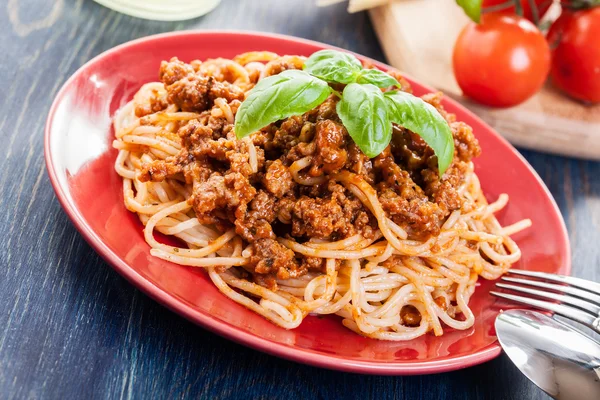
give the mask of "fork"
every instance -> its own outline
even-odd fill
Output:
[[[514,284],[497,283],[496,287],[528,295],[534,296],[537,298],[493,291],[489,293],[495,296],[542,310],[551,311],[558,315],[580,323],[600,333],[600,283],[573,277],[539,272],[510,269],[507,274],[524,277],[503,276],[500,280]],[[535,280],[530,278],[540,279]]]

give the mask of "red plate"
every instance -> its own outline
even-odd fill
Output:
[[[137,216],[127,211],[123,205],[121,179],[112,169],[117,152],[110,147],[113,139],[111,119],[116,110],[128,101],[143,83],[157,80],[160,61],[176,56],[185,61],[218,57],[230,58],[240,53],[256,50],[267,50],[282,54],[309,55],[316,51],[331,46],[290,37],[242,32],[171,32],[136,40],[107,51],[80,68],[63,86],[52,105],[45,129],[45,156],[50,178],[62,206],[86,240],[120,273],[136,286],[172,310],[214,332],[259,350],[293,360],[322,367],[362,373],[401,375],[443,372],[471,366],[491,359],[501,353],[492,325],[501,305],[488,293],[492,285],[484,280],[470,302],[476,318],[474,327],[466,331],[447,330],[441,338],[430,334],[409,342],[387,342],[363,338],[343,327],[338,317],[307,317],[299,328],[289,331],[279,328],[222,295],[201,270],[176,265],[150,256]],[[518,268],[565,274],[570,273],[570,253],[566,229],[555,202],[538,176],[514,148],[471,113],[450,99],[445,99],[444,106],[474,128],[484,153],[474,162],[484,190],[489,199],[494,199],[501,193],[509,193],[510,203],[499,215],[501,223],[508,224],[527,217],[532,219],[533,227],[515,237],[524,254]],[[429,88],[410,80],[417,95],[429,92]],[[384,70],[390,67],[374,62]]]

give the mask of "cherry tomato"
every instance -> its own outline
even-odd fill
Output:
[[[552,4],[553,0],[535,0],[533,1],[535,8],[532,10],[531,4],[530,0],[520,0],[524,17],[531,21],[536,22],[542,18],[548,10]],[[496,8],[500,8],[504,11],[512,13],[517,12],[513,0],[483,0],[482,7],[487,8],[493,7]],[[537,21],[534,15],[534,11],[537,11]]]
[[[596,103],[600,102],[600,7],[571,12],[566,10],[552,26],[548,34],[548,40],[552,49],[552,56],[551,79],[555,86],[574,98],[588,102]]]
[[[526,100],[538,91],[544,83],[549,72],[551,59],[549,46],[541,32],[529,21],[521,17],[504,13],[489,13],[483,15],[480,24],[468,23],[460,34],[454,47],[453,60],[454,73],[458,83],[465,95],[483,104],[496,107],[507,107],[516,105]]]

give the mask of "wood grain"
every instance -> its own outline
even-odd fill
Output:
[[[323,370],[285,361],[239,346],[191,324],[141,294],[104,263],[74,229],[57,202],[45,172],[43,157],[43,127],[51,101],[64,81],[87,60],[120,43],[154,33],[185,29],[252,29],[291,34],[330,43],[384,61],[367,14],[347,15],[343,5],[320,9],[305,1],[225,1],[207,17],[179,23],[151,22],[120,15],[87,0],[66,0],[55,20],[47,19],[56,3],[39,0],[23,0],[0,4],[0,49],[4,59],[0,64],[0,140],[5,154],[0,160],[0,399],[136,399],[191,399],[335,399],[339,398],[416,399],[544,399],[549,398],[528,382],[505,356],[477,367],[446,374],[405,378],[362,376]],[[600,236],[600,164],[526,151],[522,152],[546,182],[564,214],[573,243],[574,274],[599,281]],[[10,21],[12,13],[19,16],[17,25]]]
[[[600,160],[600,105],[584,105],[565,96],[548,84],[538,93],[521,105],[505,109],[489,108],[470,101],[464,97],[454,77],[452,66],[452,52],[459,33],[468,22],[466,15],[453,1],[441,0],[404,0],[388,3],[370,11],[374,26],[391,65],[455,98],[477,114],[515,145],[527,148],[589,159]],[[423,29],[423,23],[428,27]]]

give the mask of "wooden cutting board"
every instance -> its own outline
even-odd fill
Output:
[[[600,105],[588,106],[568,98],[548,84],[536,95],[521,105],[506,109],[495,109],[476,104],[463,97],[453,75],[451,60],[453,47],[459,33],[468,20],[461,9],[451,0],[400,0],[370,10],[373,24],[390,64],[414,78],[438,89],[458,100],[478,115],[515,145],[526,148],[583,158],[600,160]]]

